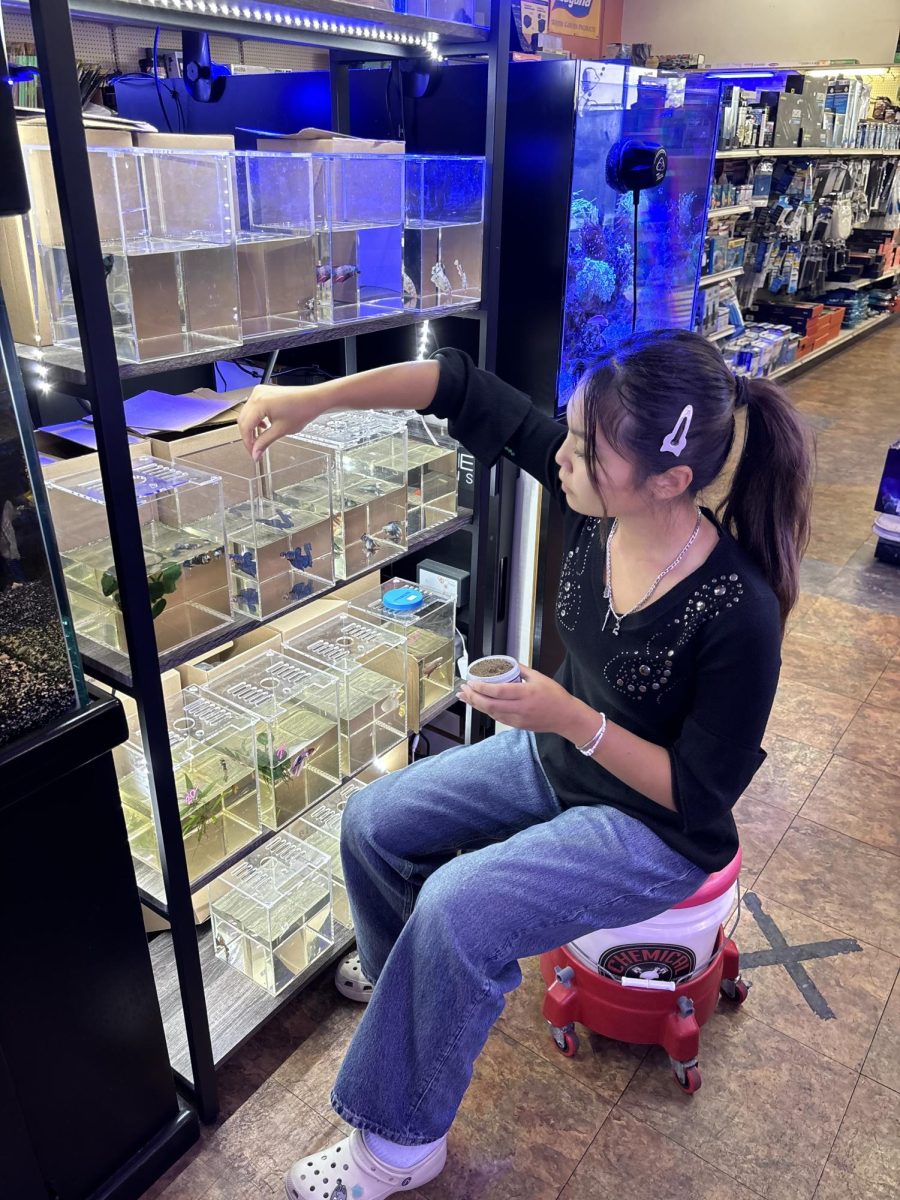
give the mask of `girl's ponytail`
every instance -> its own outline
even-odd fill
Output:
[[[771,380],[757,378],[741,380],[737,400],[746,402],[746,428],[744,446],[728,494],[717,510],[721,521],[759,566],[779,600],[783,628],[799,594],[800,562],[809,542],[813,456],[809,438],[786,393]]]

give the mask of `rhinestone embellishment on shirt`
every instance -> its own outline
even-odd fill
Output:
[[[560,625],[570,632],[574,632],[579,618],[585,572],[600,522],[598,518],[589,518],[585,523],[576,543],[564,556],[557,599],[557,618]]]

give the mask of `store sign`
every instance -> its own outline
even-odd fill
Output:
[[[551,0],[549,31],[552,35],[578,37],[597,40],[600,35],[602,7],[602,0]]]

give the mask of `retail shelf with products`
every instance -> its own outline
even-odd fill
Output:
[[[862,157],[877,158],[900,157],[900,149],[863,148],[855,147],[760,147],[717,151],[716,161],[735,159],[756,158],[785,158],[796,157],[800,158],[823,157]]]
[[[708,220],[730,217],[751,213],[754,206],[749,204],[743,204],[717,208],[711,208],[708,213]]]
[[[705,335],[707,339],[712,342],[717,342],[728,338],[737,332],[737,328],[734,326],[728,326],[727,328]]]
[[[900,267],[894,267],[878,277],[870,278],[862,278],[849,282],[828,282],[823,289],[827,292],[836,291],[855,291],[863,289],[869,286],[892,280],[900,276]]]
[[[212,349],[182,356],[171,362],[152,360],[119,364],[120,379],[159,374],[171,367],[184,369],[213,363],[251,357],[414,325],[447,317],[478,317],[481,311],[478,302],[472,304],[421,312],[396,312],[375,318],[251,338],[240,345],[218,350]],[[63,347],[40,348],[18,344],[16,348],[20,361],[39,362],[47,371],[47,384],[70,382],[80,384],[85,383],[85,372],[79,353]]]
[[[895,314],[887,313],[867,320],[855,328],[845,331],[821,348],[773,372],[770,378],[782,381],[791,376],[800,373],[818,361],[829,356],[849,343],[870,333],[887,322],[891,321]]]
[[[284,616],[369,573],[369,567],[335,583],[262,620],[237,619],[211,634],[198,637],[159,657],[160,672],[165,672],[211,651],[252,630],[262,627],[271,619]],[[135,688],[127,656],[79,636],[79,645],[86,668],[94,679],[128,695],[135,695]],[[407,548],[381,563],[382,567],[401,560],[412,552],[426,548],[461,530],[473,526],[473,512],[463,508],[456,517],[410,537]]]
[[[698,286],[701,288],[706,288],[725,281],[735,279],[744,274],[744,267],[737,267],[731,269],[700,277]]]
[[[321,0],[318,18],[285,4],[232,16],[202,13],[188,0],[175,0],[162,6],[124,0],[73,0],[72,10],[145,25],[150,44],[154,25],[236,34],[329,48],[332,129],[351,135],[350,66],[370,65],[383,70],[391,58],[433,56],[482,59],[487,100],[472,129],[454,129],[454,142],[467,142],[493,164],[485,211],[482,301],[428,312],[395,312],[364,321],[250,339],[229,349],[150,363],[120,364],[108,299],[107,277],[83,129],[68,0],[31,0],[30,13],[46,106],[49,137],[82,354],[20,349],[20,358],[39,361],[41,385],[79,383],[93,415],[104,490],[116,500],[106,508],[117,578],[129,581],[121,596],[122,619],[131,655],[88,654],[93,675],[136,698],[150,762],[166,897],[149,905],[169,917],[170,929],[153,940],[152,951],[172,1063],[203,1120],[214,1121],[218,1110],[217,1065],[348,946],[353,935],[344,928],[330,949],[276,999],[216,958],[208,924],[198,932],[182,832],[160,671],[257,626],[256,621],[234,622],[212,640],[185,647],[171,659],[156,655],[151,605],[133,486],[123,402],[123,379],[209,365],[218,359],[264,355],[273,363],[276,351],[336,341],[343,344],[342,370],[352,374],[359,359],[373,366],[398,360],[397,329],[455,314],[470,319],[459,324],[460,342],[486,370],[496,367],[500,231],[511,26],[508,5],[492,0],[490,30],[468,24],[416,18],[333,0]],[[472,552],[463,540],[473,597],[467,631],[471,654],[484,655],[503,643],[507,620],[503,561],[511,552],[514,472],[501,466],[492,472],[475,465],[471,510],[409,541],[407,553],[420,550],[470,527]],[[473,740],[490,731],[490,724],[476,714],[472,721]],[[436,109],[429,112],[452,128],[460,113]],[[406,138],[410,154],[421,150],[414,130]]]

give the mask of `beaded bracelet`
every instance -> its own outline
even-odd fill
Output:
[[[578,748],[580,753],[587,757],[592,757],[603,739],[607,729],[607,719],[605,713],[601,714],[602,720],[601,726],[591,740],[583,746]]]

